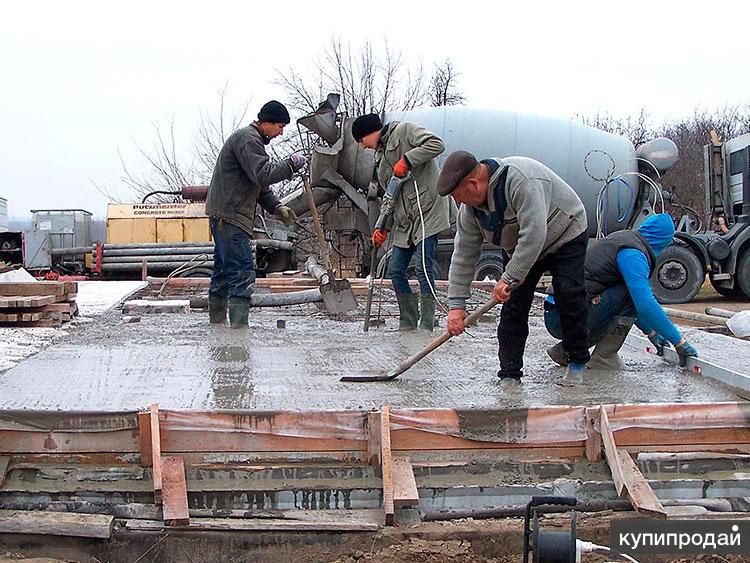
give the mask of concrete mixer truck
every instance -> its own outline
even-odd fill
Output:
[[[569,120],[510,112],[478,110],[460,106],[450,106],[384,114],[383,121],[406,120],[418,123],[440,136],[445,141],[446,151],[442,157],[459,148],[471,151],[479,158],[518,155],[534,158],[546,164],[575,188],[586,208],[591,236],[605,235],[616,230],[636,227],[649,214],[663,210],[666,193],[660,184],[660,177],[677,162],[679,155],[674,142],[663,138],[653,140],[636,149],[628,139]],[[326,209],[327,237],[339,259],[339,269],[346,274],[359,276],[368,274],[369,234],[379,212],[377,197],[383,190],[372,181],[373,152],[359,148],[351,135],[352,118],[337,112],[339,97],[332,93],[320,106],[317,111],[298,120],[299,131],[313,134],[308,147],[311,153],[310,176],[317,205]],[[660,257],[652,278],[655,295],[664,303],[687,302],[695,296],[709,271],[714,285],[724,293],[738,293],[746,283],[750,296],[750,253],[743,261],[741,251],[736,257],[734,271],[722,269],[716,260],[725,254],[730,259],[726,237],[733,236],[750,244],[750,233],[735,227],[730,235],[696,234],[686,221],[682,221],[673,243]],[[503,260],[500,250],[486,245],[475,271],[476,279],[495,278],[502,274]],[[454,236],[447,231],[440,236],[438,258],[438,277],[446,277]],[[283,200],[301,214],[308,209],[302,193],[294,192]],[[739,217],[736,205],[724,210],[729,221]],[[749,271],[744,281],[736,281],[734,272],[740,272],[744,266]],[[725,190],[735,200],[739,189],[733,184]],[[388,259],[384,255],[376,273],[381,274]],[[744,167],[748,167],[745,147]],[[750,210],[750,197],[745,206]],[[731,201],[728,195],[721,202]]]

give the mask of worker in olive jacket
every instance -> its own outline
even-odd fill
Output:
[[[263,105],[256,121],[230,135],[220,151],[208,191],[206,209],[214,242],[214,264],[209,293],[209,319],[211,323],[224,323],[229,310],[230,325],[234,328],[247,326],[251,298],[255,276],[255,267],[250,244],[257,205],[274,214],[289,227],[296,218],[294,211],[283,205],[271,190],[270,185],[289,178],[306,164],[306,158],[296,154],[280,162],[272,163],[264,148],[272,139],[282,134],[284,128],[291,120],[285,105],[273,100]]]
[[[411,179],[404,184],[397,199],[391,221],[385,229],[375,229],[372,236],[373,245],[378,248],[391,236],[393,248],[389,264],[389,275],[396,293],[400,311],[399,330],[413,330],[418,327],[428,331],[433,331],[436,304],[433,293],[438,234],[450,227],[448,202],[439,196],[436,188],[439,170],[436,159],[445,149],[443,141],[433,133],[415,123],[392,121],[384,126],[376,113],[359,116],[353,123],[352,135],[360,145],[375,150],[375,170],[379,184],[385,189],[393,175],[402,178],[411,172]],[[417,254],[417,276],[420,286],[420,295],[413,293],[409,285],[407,271],[410,261]]]

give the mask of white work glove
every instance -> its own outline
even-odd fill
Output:
[[[294,153],[289,158],[292,166],[295,171],[299,171],[306,165],[308,161],[306,157],[300,154]]]

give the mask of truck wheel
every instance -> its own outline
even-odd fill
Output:
[[[672,244],[658,256],[657,263],[651,278],[651,286],[655,296],[661,304],[676,304],[688,302],[693,299],[700,289],[705,280],[705,272],[699,259],[686,247]]]
[[[735,275],[736,277],[736,284],[741,291],[744,297],[750,299],[750,250],[746,249],[743,253],[739,260]]]
[[[481,255],[474,272],[474,280],[478,280],[481,281],[487,278],[494,281],[499,280],[504,270],[504,263],[502,258],[499,254],[493,253],[486,253]]]
[[[744,299],[745,295],[741,289],[737,287],[733,288],[728,288],[719,286],[720,281],[714,281],[709,273],[709,280],[714,290],[719,294],[725,297],[733,299]]]

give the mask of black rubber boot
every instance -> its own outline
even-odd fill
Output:
[[[231,328],[242,328],[248,326],[248,321],[249,311],[251,303],[250,298],[238,297],[230,297],[229,300],[228,308],[230,324]]]
[[[416,330],[419,314],[419,296],[415,293],[396,293],[399,307],[399,331],[411,331]]]
[[[430,293],[422,293],[420,296],[420,317],[419,328],[426,331],[432,332],[434,328],[436,302],[434,296]]]
[[[221,296],[209,293],[208,298],[209,320],[210,324],[221,324],[226,323],[228,298],[225,296]]]

